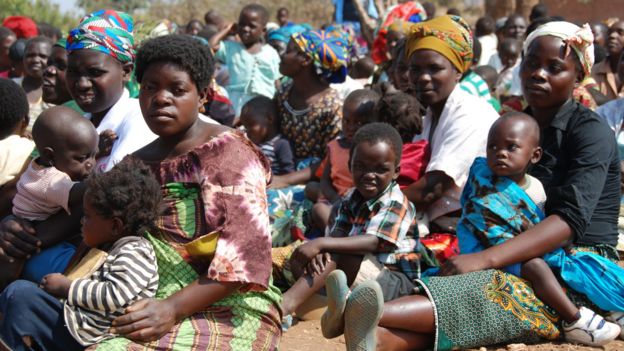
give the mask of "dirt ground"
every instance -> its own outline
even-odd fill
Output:
[[[320,327],[320,321],[300,321],[290,328],[282,337],[280,348],[281,351],[345,351],[345,342],[343,336],[330,340],[328,340],[322,337]],[[578,346],[564,343],[556,344],[550,343],[534,345],[515,344],[492,348],[484,348],[476,349],[473,351],[576,351],[624,351],[624,341],[619,340],[611,343],[601,348],[597,348]]]

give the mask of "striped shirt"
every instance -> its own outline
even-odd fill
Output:
[[[463,78],[459,84],[461,89],[465,91],[474,96],[480,97],[490,104],[498,112],[500,109],[500,103],[496,99],[491,96],[488,84],[479,75],[472,71],[469,71]]]
[[[272,175],[281,175],[290,173],[295,171],[293,156],[289,142],[281,134],[277,134],[274,138],[258,145],[263,153],[271,162]]]
[[[154,250],[151,244],[145,238],[136,236],[127,236],[119,239],[113,244],[103,265],[89,277],[74,280],[71,284],[67,300],[64,305],[64,316],[67,327],[71,334],[80,344],[87,346],[114,337],[108,330],[113,319],[124,314],[124,309],[136,301],[154,296],[158,286],[158,277],[157,264]]]
[[[388,266],[394,266],[410,277],[419,273],[419,241],[415,207],[402,192],[397,182],[393,182],[377,197],[366,201],[355,188],[347,194],[338,209],[335,223],[331,231],[336,233],[341,232],[349,236],[368,234],[377,236],[380,240],[375,255],[380,262]],[[407,260],[411,262],[400,262]]]

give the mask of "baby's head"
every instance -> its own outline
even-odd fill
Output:
[[[374,108],[380,97],[375,91],[368,89],[359,89],[350,93],[346,98],[343,105],[342,132],[346,141],[350,143],[359,128],[364,125],[374,121]]]
[[[495,175],[508,177],[517,183],[521,183],[530,165],[535,164],[540,160],[542,154],[542,150],[540,146],[540,130],[536,121],[529,115],[519,112],[511,112],[505,114],[495,121],[491,127],[488,135],[487,148],[487,162],[489,167]]]
[[[22,135],[29,123],[29,116],[28,118],[29,106],[25,91],[17,84],[13,81],[9,79],[0,78],[0,140],[4,139],[13,134]]]
[[[148,167],[138,160],[133,158],[126,158],[108,172],[95,174],[86,181],[86,190],[83,203],[84,215],[82,222],[83,241],[90,247],[96,247],[104,243],[113,242],[124,236],[139,236],[153,229],[156,219],[159,214],[161,197],[160,185]]]
[[[395,92],[383,96],[376,105],[374,111],[376,121],[390,124],[395,128],[401,137],[403,143],[411,142],[414,136],[422,132],[422,123],[421,106],[417,99],[411,95],[403,92]]]
[[[261,41],[266,32],[266,27],[269,17],[269,12],[264,6],[257,4],[248,4],[241,10],[237,26],[237,31],[241,41],[246,47],[248,47]]]
[[[242,108],[240,118],[240,123],[244,126],[247,136],[254,144],[258,145],[274,137],[278,129],[277,124],[277,109],[275,101],[265,96],[257,96],[247,102]]]
[[[74,181],[81,181],[88,176],[95,165],[95,157],[98,147],[98,135],[92,123],[74,110],[63,106],[56,106],[46,110],[38,117],[33,126],[32,135],[40,156],[40,164],[52,166],[65,173]]]
[[[506,67],[512,67],[516,62],[520,56],[521,50],[521,43],[517,39],[513,38],[505,38],[499,45],[499,56],[502,64]]]
[[[486,82],[491,93],[494,93],[496,90],[496,83],[498,79],[498,73],[494,67],[487,65],[483,65],[477,67],[472,70],[478,75]]]
[[[381,194],[398,177],[400,168],[400,162],[402,151],[402,141],[400,135],[391,125],[384,123],[371,123],[364,126],[358,130],[353,139],[353,143],[350,150],[350,157],[349,164],[355,186],[358,192],[367,200],[375,198]]]
[[[355,79],[367,79],[371,77],[374,73],[375,69],[375,64],[371,57],[365,56],[356,61],[351,68],[350,76]]]

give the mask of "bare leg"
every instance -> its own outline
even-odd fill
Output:
[[[542,258],[535,258],[523,263],[521,269],[521,274],[522,278],[526,279],[530,282],[537,297],[545,303],[557,311],[566,322],[571,323],[575,321],[579,318],[579,309],[569,299],[550,268]]]
[[[329,204],[322,202],[317,202],[313,207],[311,213],[312,221],[315,226],[319,229],[323,230],[327,227],[329,223],[330,215],[332,208]]]
[[[320,183],[315,181],[311,181],[307,183],[305,187],[304,192],[305,197],[315,203],[318,201],[319,196],[321,192],[320,187]]]
[[[413,332],[433,335],[435,331],[435,319],[432,302],[426,296],[420,295],[409,295],[385,303],[383,313],[379,325],[382,327],[400,329]]]
[[[397,329],[387,329],[383,327],[377,327],[377,351],[399,351],[422,350],[431,349],[433,345],[433,334],[428,334],[418,333]]]
[[[285,292],[283,296],[281,308],[284,316],[291,314],[304,302],[325,286],[325,278],[336,268],[336,264],[334,261],[330,261],[323,272],[319,275],[313,276],[306,274],[301,275],[292,287]]]

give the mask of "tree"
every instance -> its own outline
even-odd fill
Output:
[[[31,18],[36,22],[45,22],[66,31],[78,23],[79,18],[76,14],[61,13],[58,5],[53,3],[49,0],[0,0],[0,18],[17,15],[26,16]]]
[[[78,5],[82,8],[88,13],[98,10],[105,9],[113,9],[131,14],[132,15],[134,11],[141,8],[145,8],[149,3],[145,0],[78,0]]]

